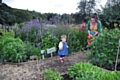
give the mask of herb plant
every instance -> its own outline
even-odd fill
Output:
[[[44,80],[63,80],[63,76],[62,78],[59,73],[56,72],[51,69],[46,69],[48,70],[44,70],[43,76]]]

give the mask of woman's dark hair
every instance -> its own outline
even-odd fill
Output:
[[[97,14],[98,13],[93,13],[91,17],[92,18],[94,18],[96,22],[100,19],[99,18]]]

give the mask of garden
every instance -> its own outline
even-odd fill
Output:
[[[119,69],[120,70],[119,64],[120,66],[119,56],[120,50],[119,52],[120,44],[119,38],[120,30],[117,28],[109,30],[107,29],[103,29],[102,33],[98,36],[94,36],[93,38],[94,42],[92,42],[89,46],[87,43],[87,37],[88,35],[86,25],[84,21],[80,24],[65,24],[67,25],[58,24],[59,23],[54,21],[59,18],[54,17],[51,21],[48,22],[42,19],[34,19],[30,21],[24,23],[20,28],[16,29],[16,32],[12,30],[11,31],[7,31],[3,29],[0,29],[1,34],[0,39],[0,56],[1,68],[3,68],[3,70],[1,70],[1,76],[4,80],[6,73],[3,71],[5,70],[13,73],[15,72],[11,70],[10,71],[8,70],[15,67],[19,67],[15,71],[17,71],[15,75],[18,73],[22,76],[21,79],[25,79],[25,80],[29,79],[33,79],[38,80],[38,79],[51,80],[64,80],[62,79],[69,80],[108,80],[109,78],[112,80],[118,80],[120,75]],[[67,35],[67,43],[69,47],[69,53],[66,59],[66,62],[62,64],[59,62],[59,58],[57,54],[58,46],[59,41],[60,43],[60,36],[63,34]],[[54,52],[52,57],[46,52],[50,47],[55,47],[56,51]],[[35,60],[31,61],[30,58],[31,56],[35,56]],[[33,72],[27,77],[22,75],[27,74],[26,75],[30,72]],[[42,57],[43,53],[41,53],[41,50],[44,50],[44,60]],[[21,77],[17,75],[12,79],[16,79]],[[53,25],[52,22],[53,22],[58,25],[57,26]],[[33,78],[29,77],[34,74]],[[5,69],[2,67],[6,67]],[[9,79],[11,79],[10,76]]]
[[[88,36],[87,23],[89,16],[89,14],[81,16],[80,17],[80,22],[78,23],[71,20],[70,19],[71,17],[67,19],[63,18],[59,15],[56,15],[48,18],[41,18],[37,17],[30,20],[27,20],[21,23],[16,23],[15,25],[15,29],[9,30],[3,29],[5,28],[0,28],[0,79],[3,80],[119,80],[120,78],[120,28],[119,11],[118,13],[114,12],[111,12],[111,10],[119,10],[119,5],[114,5],[116,6],[106,7],[108,8],[103,8],[103,13],[98,12],[101,19],[100,19],[102,23],[102,32],[97,36],[93,36],[92,39],[93,42],[89,45],[88,44]],[[58,49],[58,45],[61,40],[60,41],[60,36],[63,35],[63,34],[67,36],[67,44],[69,48],[68,49],[69,54],[65,57],[65,62],[61,63],[60,63],[58,54],[57,53]],[[77,18],[76,20],[78,21],[78,16],[76,16]],[[86,19],[82,21],[83,17]]]

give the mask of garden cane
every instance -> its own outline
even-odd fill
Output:
[[[120,45],[120,38],[119,40],[118,49],[116,57],[115,69],[116,72],[117,67],[118,57]]]

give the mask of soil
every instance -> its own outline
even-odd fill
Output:
[[[78,52],[70,54],[66,56],[65,57],[65,62],[61,63],[59,61],[59,57],[58,55],[51,58],[52,57],[46,58],[43,60],[34,60],[26,62],[25,62],[18,64],[10,64],[12,63],[8,64],[8,63],[6,64],[0,63],[0,80],[45,80],[43,79],[42,78],[43,70],[51,68],[52,69],[57,72],[58,72],[63,76],[64,80],[71,80],[67,74],[65,73],[67,73],[67,69],[74,64],[80,62],[85,62],[87,61],[85,52]]]

